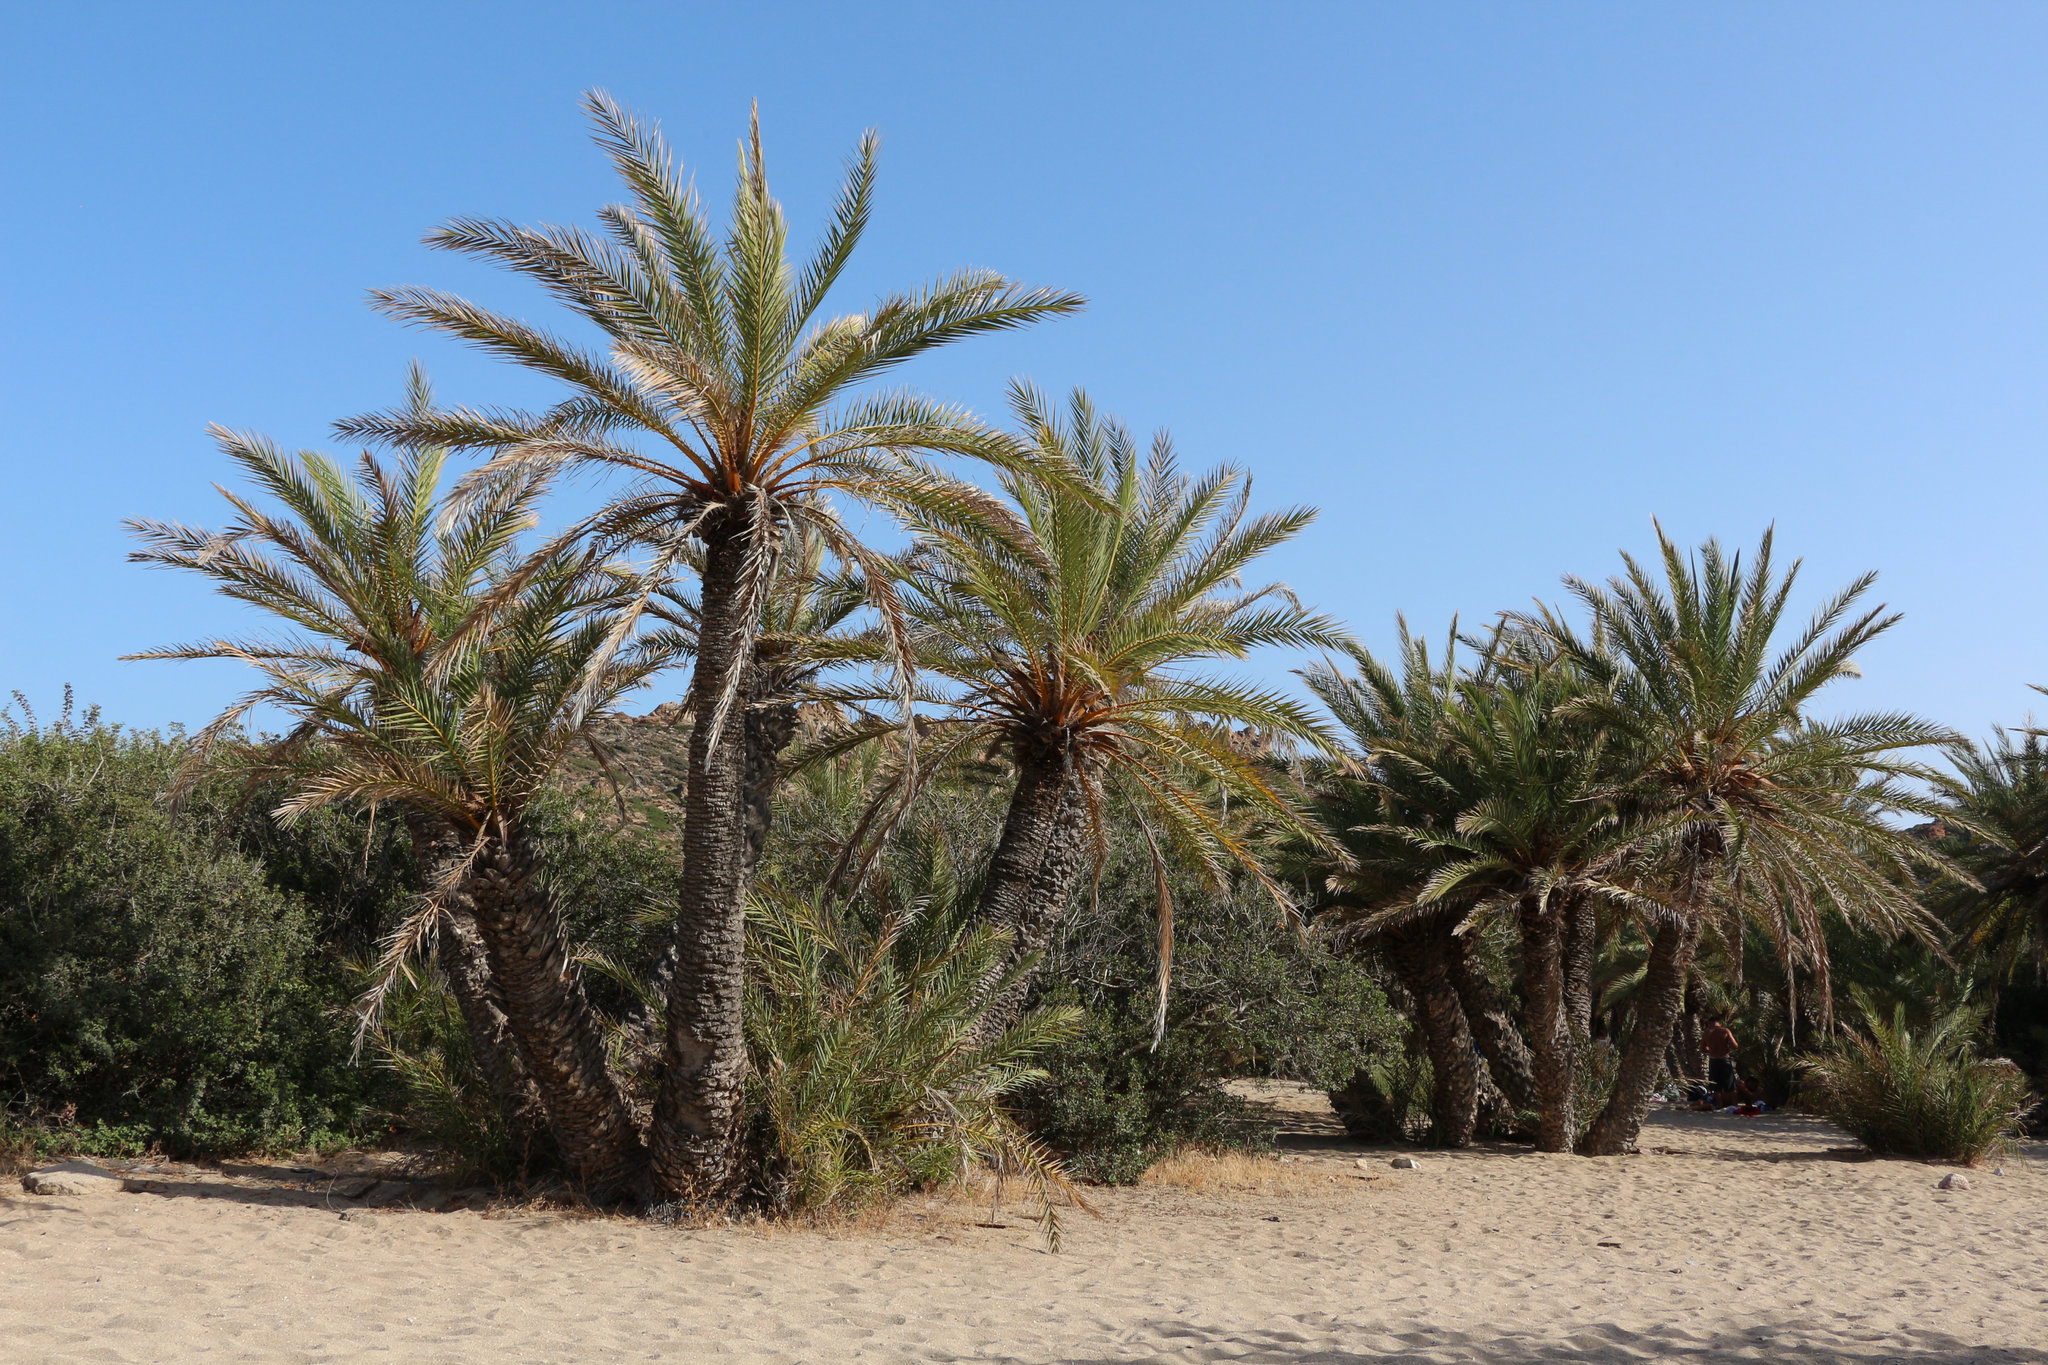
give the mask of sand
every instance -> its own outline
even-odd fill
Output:
[[[1022,1209],[983,1229],[987,1208],[916,1200],[878,1227],[834,1231],[686,1230],[534,1211],[355,1210],[312,1178],[229,1172],[164,1182],[165,1193],[0,1197],[0,1358],[9,1361],[677,1361],[1345,1362],[1902,1361],[1925,1365],[2048,1360],[2048,1150],[2039,1143],[1972,1173],[1969,1192],[1936,1191],[1945,1168],[1904,1161],[1843,1162],[1827,1152],[1846,1140],[1813,1118],[1655,1115],[1638,1156],[1592,1160],[1505,1148],[1421,1155],[1421,1171],[1393,1172],[1390,1151],[1351,1146],[1312,1120],[1286,1142],[1288,1162],[1208,1172],[1193,1162],[1178,1178],[1213,1184],[1250,1179],[1261,1193],[1164,1185],[1096,1193],[1101,1220],[1071,1216],[1063,1254],[1048,1255]]]

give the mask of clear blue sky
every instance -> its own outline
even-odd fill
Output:
[[[579,91],[600,84],[660,121],[716,199],[724,195],[749,99],[760,99],[772,180],[800,226],[818,221],[843,157],[867,125],[885,136],[881,207],[843,305],[966,263],[1087,293],[1088,314],[918,363],[904,379],[993,413],[1009,375],[1088,388],[1137,427],[1171,426],[1188,462],[1250,465],[1261,504],[1313,501],[1324,515],[1273,572],[1383,646],[1397,609],[1431,631],[1556,592],[1560,573],[1603,574],[1650,542],[1653,514],[1680,536],[1750,542],[1771,521],[1818,593],[1869,567],[1905,620],[1840,702],[1912,708],[1973,733],[2021,719],[2048,672],[2042,523],[2048,384],[2048,9],[2037,5],[565,5],[344,5],[13,5],[0,37],[0,471],[0,681],[50,710],[64,682],[131,724],[203,721],[244,681],[230,665],[118,664],[118,653],[235,627],[197,581],[126,565],[123,516],[222,521],[209,420],[326,448],[330,419],[394,400],[408,358],[421,357],[450,401],[526,403],[546,396],[533,382],[369,313],[362,291],[403,282],[453,287],[536,316],[547,306],[514,282],[416,245],[424,229],[455,213],[581,222],[616,194],[575,108]]]

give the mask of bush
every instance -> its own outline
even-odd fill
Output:
[[[1151,867],[1126,853],[1106,867],[1099,897],[1083,890],[1036,978],[1034,997],[1041,1004],[1079,1006],[1087,1015],[1080,1037],[1046,1055],[1047,1082],[1021,1097],[1025,1121],[1082,1176],[1103,1183],[1130,1183],[1161,1157],[1184,1147],[1262,1147],[1268,1140],[1264,1111],[1229,1094],[1223,1083],[1234,1077],[1287,1078],[1330,1090],[1398,1054],[1402,1026],[1368,968],[1291,929],[1276,908],[1258,892],[1218,893],[1189,878],[1175,887],[1177,944],[1166,1028],[1156,1049],[1152,1046],[1158,952]]]
[[[2010,1061],[1977,1057],[1971,1041],[1983,1026],[1985,1011],[1967,1004],[1954,1007],[1925,1029],[1910,1027],[1904,1004],[1896,1005],[1889,1023],[1878,1017],[1866,995],[1856,994],[1868,1018],[1868,1033],[1851,1034],[1806,1068],[1823,1096],[1823,1113],[1875,1153],[1939,1159],[1968,1164],[2008,1147],[2035,1105],[2022,1073]]]
[[[1053,1196],[1066,1186],[1060,1166],[1008,1114],[1003,1103],[1021,1087],[1043,1077],[1033,1061],[1048,1046],[1072,1034],[1078,1012],[1059,1008],[1033,1010],[994,1036],[984,1036],[981,986],[1001,962],[1006,939],[990,931],[965,931],[924,920],[914,910],[883,915],[878,923],[769,890],[750,909],[752,966],[747,1017],[753,1069],[750,1100],[768,1202],[782,1211],[843,1209],[959,1179],[974,1165],[988,1166],[1001,1178],[1020,1177],[1038,1193],[1049,1241],[1058,1239]]]
[[[367,1119],[374,1081],[349,1065],[347,1025],[336,1015],[348,987],[338,968],[319,954],[313,919],[302,899],[272,886],[261,866],[219,841],[196,819],[173,815],[159,799],[185,750],[181,738],[119,731],[88,714],[80,724],[12,725],[0,739],[0,1092],[51,1141],[110,1154],[161,1144],[179,1152],[299,1146],[341,1141]]]

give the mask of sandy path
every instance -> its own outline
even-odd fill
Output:
[[[1905,1162],[1842,1163],[1824,1153],[1842,1138],[1811,1119],[1656,1118],[1644,1145],[1669,1151],[1600,1161],[1503,1151],[1423,1155],[1423,1171],[1358,1178],[1355,1149],[1319,1136],[1294,1138],[1294,1173],[1331,1175],[1322,1194],[1222,1198],[1154,1188],[1103,1194],[1103,1221],[1073,1218],[1064,1255],[1044,1254],[1025,1218],[1000,1231],[972,1228],[976,1212],[938,1203],[903,1215],[890,1230],[846,1234],[674,1231],[609,1220],[387,1210],[342,1217],[320,1208],[262,1206],[235,1195],[10,1196],[0,1204],[0,1357],[8,1361],[711,1361],[1318,1362],[1880,1360],[1930,1365],[2048,1360],[2048,1150],[2035,1143],[1964,1193],[1936,1192],[1941,1169]]]

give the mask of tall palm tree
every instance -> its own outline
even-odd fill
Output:
[[[1875,577],[1867,573],[1830,599],[1787,641],[1779,636],[1799,566],[1777,573],[1767,530],[1748,569],[1711,539],[1688,557],[1658,528],[1662,575],[1625,554],[1625,572],[1602,585],[1566,580],[1592,617],[1592,632],[1582,637],[1550,612],[1540,622],[1597,689],[1572,705],[1577,714],[1635,752],[1638,766],[1618,795],[1640,820],[1635,856],[1654,865],[1661,885],[1646,972],[1610,1100],[1586,1134],[1581,1151],[1614,1155],[1632,1145],[1647,1110],[1701,935],[1711,928],[1738,945],[1745,916],[1758,920],[1784,957],[1811,965],[1825,988],[1827,960],[1822,915],[1830,909],[1887,932],[1930,934],[1930,922],[1912,894],[1916,872],[1950,868],[1945,858],[1883,819],[1892,812],[1935,814],[1938,803],[1913,787],[1936,776],[1908,752],[1956,742],[1954,734],[1908,714],[1875,712],[1828,720],[1812,715],[1814,700],[1830,684],[1857,675],[1855,655],[1900,619],[1881,606],[1855,613]]]
[[[995,751],[1015,765],[1015,786],[979,901],[979,921],[1011,935],[1009,967],[1041,952],[1067,903],[1112,793],[1139,819],[1158,872],[1162,926],[1162,990],[1170,952],[1171,904],[1164,887],[1167,849],[1219,879],[1232,866],[1245,869],[1290,911],[1294,909],[1226,808],[1313,835],[1297,801],[1237,730],[1246,726],[1272,741],[1327,746],[1329,732],[1304,706],[1277,693],[1192,671],[1207,660],[1242,658],[1259,645],[1335,646],[1342,638],[1336,624],[1295,604],[1278,585],[1247,590],[1239,576],[1254,559],[1298,533],[1314,516],[1305,508],[1247,517],[1249,479],[1228,466],[1188,479],[1163,432],[1144,454],[1127,431],[1076,390],[1063,417],[1036,389],[1014,384],[1010,401],[1025,440],[1049,467],[1073,472],[1059,481],[1004,473],[1016,529],[992,531],[924,520],[903,600],[928,698],[943,714],[921,723],[930,772],[950,756]],[[875,693],[827,688],[840,700],[873,704]]]
[[[569,746],[589,742],[587,725],[666,663],[657,652],[609,651],[620,606],[617,579],[589,556],[559,549],[516,573],[521,589],[509,599],[492,584],[508,574],[511,537],[529,525],[540,477],[517,470],[481,488],[447,530],[434,532],[441,451],[407,446],[396,475],[366,453],[354,483],[321,455],[286,456],[262,440],[221,433],[225,450],[297,518],[277,519],[230,492],[241,518],[223,534],[144,521],[134,527],[150,546],[136,558],[206,573],[229,595],[260,605],[303,633],[279,638],[209,642],[149,652],[141,658],[238,658],[258,667],[266,681],[208,726],[196,747],[202,755],[255,706],[268,703],[292,717],[293,727],[264,763],[291,781],[282,820],[336,801],[398,804],[450,849],[440,884],[391,942],[385,961],[388,976],[460,904],[472,918],[487,954],[490,984],[565,1160],[594,1198],[603,1201],[645,1194],[646,1155],[627,1095],[610,1070],[602,1024],[589,1006],[554,896],[542,873],[527,817],[533,801]]]
[[[1079,308],[1078,295],[1021,288],[989,271],[963,271],[850,316],[821,314],[870,218],[878,142],[871,133],[860,144],[824,239],[800,268],[788,260],[785,216],[767,188],[757,117],[741,152],[729,230],[721,243],[659,134],[598,92],[585,104],[632,201],[601,209],[602,233],[462,218],[429,235],[428,244],[478,257],[531,277],[603,337],[603,354],[449,294],[416,287],[377,292],[374,302],[391,316],[451,334],[566,385],[570,396],[544,413],[457,411],[422,422],[403,412],[356,419],[341,429],[493,453],[489,471],[527,464],[623,471],[639,482],[585,529],[648,541],[672,564],[694,543],[702,555],[698,649],[688,694],[692,728],[676,933],[678,972],[669,1004],[662,1080],[650,1134],[658,1182],[672,1195],[711,1196],[731,1182],[745,1051],[742,1030],[746,777],[742,728],[726,723],[744,688],[783,535],[808,525],[844,560],[864,565],[873,557],[834,515],[831,494],[945,523],[977,524],[993,511],[986,498],[923,461],[927,453],[1018,463],[1014,445],[958,410],[899,393],[849,396],[906,359],[969,335],[1013,329]]]

